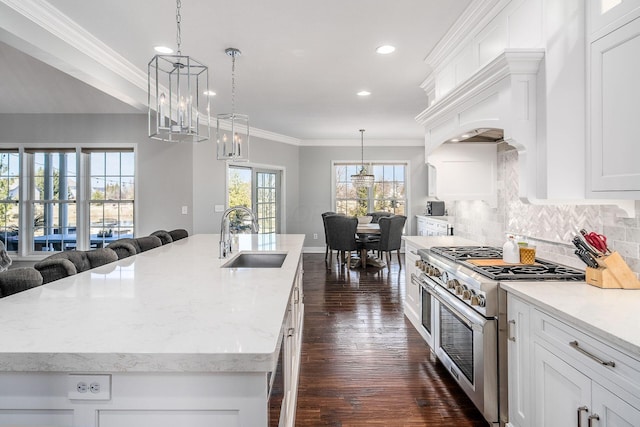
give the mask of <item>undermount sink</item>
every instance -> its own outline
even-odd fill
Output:
[[[222,266],[224,268],[281,268],[287,255],[286,253],[275,253],[265,252],[263,253],[241,253]]]

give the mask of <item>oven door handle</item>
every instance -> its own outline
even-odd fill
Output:
[[[434,288],[432,294],[436,299],[459,318],[464,323],[473,330],[482,331],[488,320],[482,316],[478,314],[472,309],[468,308],[465,304],[458,301],[455,297],[442,292],[438,288]]]

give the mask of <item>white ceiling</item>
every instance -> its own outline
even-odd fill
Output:
[[[423,60],[471,0],[182,0],[182,52],[209,66],[210,88],[219,94],[211,100],[213,113],[230,112],[231,60],[223,51],[228,47],[237,47],[244,53],[236,61],[236,112],[249,114],[252,127],[303,140],[336,139],[359,139],[358,129],[366,128],[366,139],[410,140],[423,138],[424,132],[413,118],[426,108],[426,95],[419,86],[430,72]],[[0,0],[0,113],[125,113],[146,112],[146,68],[157,44],[176,48],[175,0],[169,0],[20,0]],[[398,49],[385,57],[375,53],[375,47],[392,43]],[[373,94],[364,98],[355,95],[364,88]]]

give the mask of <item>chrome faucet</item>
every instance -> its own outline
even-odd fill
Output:
[[[220,251],[219,259],[226,258],[228,254],[232,253],[232,241],[229,220],[230,214],[235,211],[240,211],[244,212],[250,216],[252,224],[252,230],[254,233],[258,233],[259,227],[256,216],[254,214],[250,209],[244,206],[234,206],[226,209],[222,216],[219,247]]]

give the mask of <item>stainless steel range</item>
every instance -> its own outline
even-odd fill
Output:
[[[440,246],[417,251],[421,259],[416,263],[422,273],[411,277],[421,288],[422,298],[422,322],[427,341],[439,359],[482,413],[487,421],[495,425],[504,426],[508,419],[507,392],[506,327],[506,297],[499,287],[499,281],[512,280],[585,280],[583,271],[537,258],[532,265],[513,264],[501,265],[502,249],[488,246]],[[497,262],[477,262],[480,260],[494,260]]]

